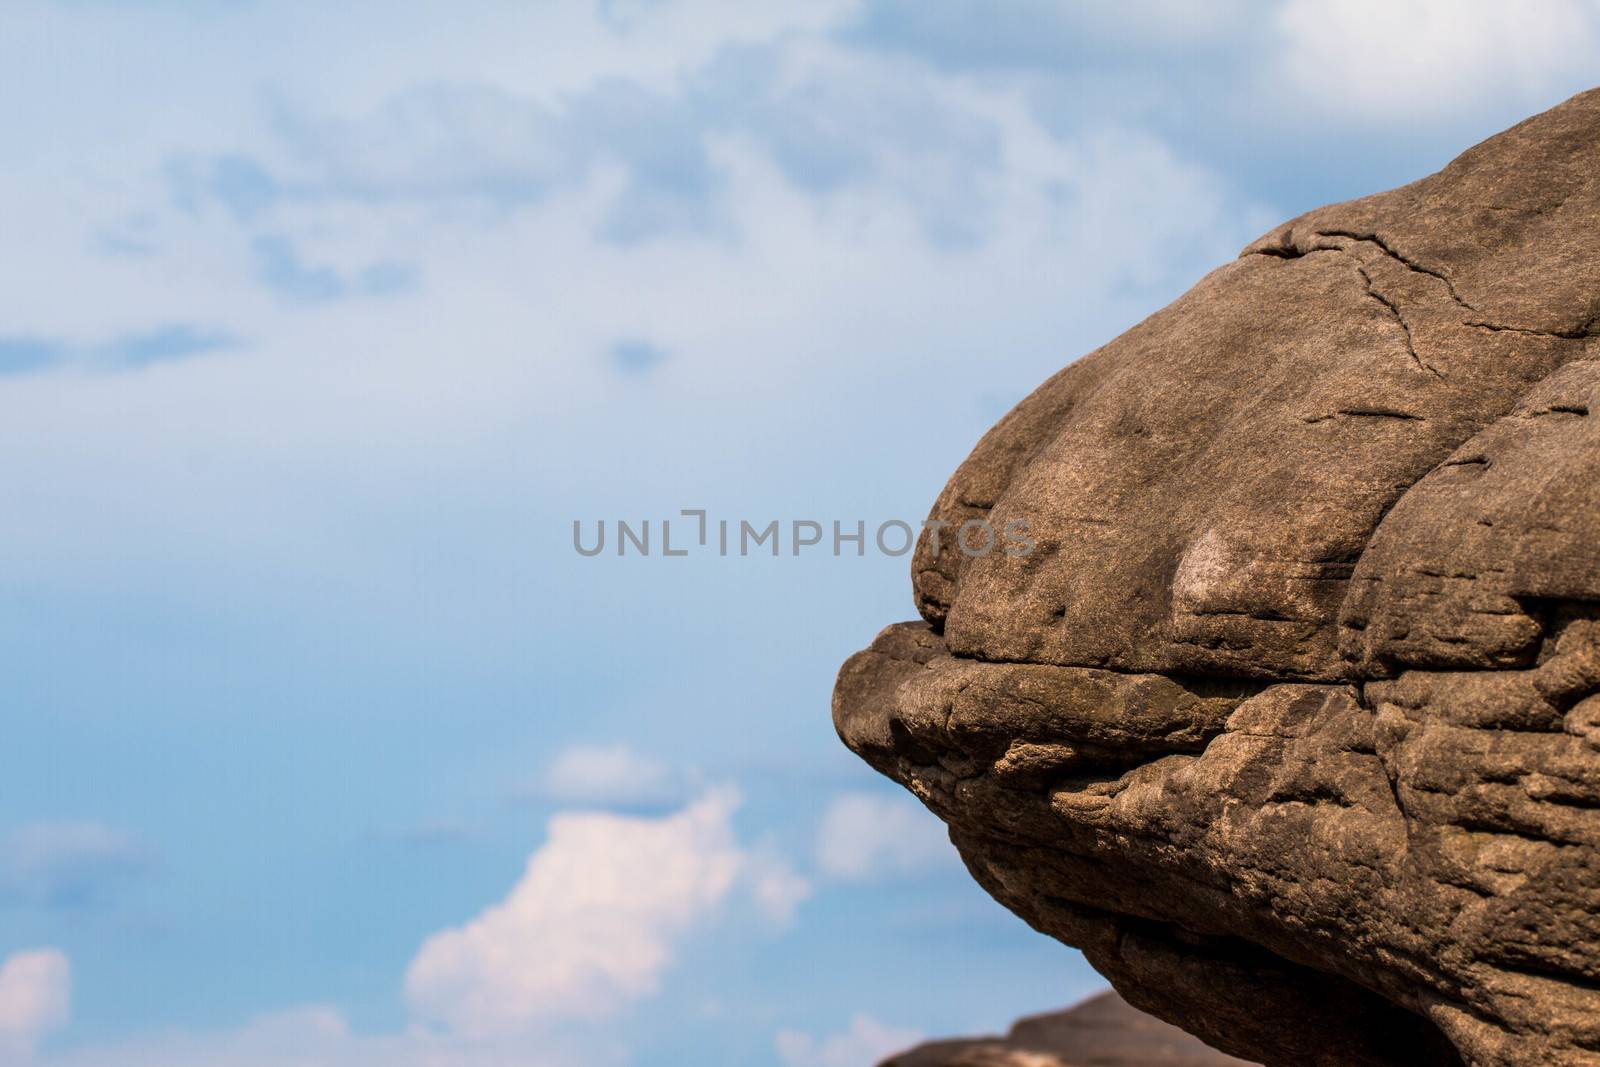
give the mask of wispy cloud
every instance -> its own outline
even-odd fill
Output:
[[[416,285],[417,275],[415,268],[390,260],[375,261],[351,273],[343,273],[331,266],[307,264],[289,239],[281,235],[257,238],[253,245],[257,279],[284,299],[311,304],[332,302],[355,296],[389,296],[406,291]]]
[[[212,200],[222,205],[239,222],[250,223],[267,214],[281,201],[285,192],[278,181],[259,160],[241,153],[225,153],[209,159],[181,156],[170,159],[165,169],[174,202],[185,211],[196,212]]]
[[[236,347],[237,341],[227,333],[186,323],[169,323],[149,329],[123,334],[102,342],[86,343],[22,335],[0,336],[0,377],[28,375],[52,370],[75,369],[91,373],[111,373],[143,369],[156,364],[174,362],[217,353]]]
[[[700,772],[675,765],[621,742],[605,744],[584,743],[571,745],[557,752],[541,770],[537,778],[517,790],[521,798],[554,803],[566,808],[619,810],[637,813],[655,813],[678,808],[707,788]]]
[[[159,363],[179,361],[222,351],[234,347],[236,343],[231,336],[221,331],[204,329],[191,324],[175,323],[161,326],[151,330],[124,335],[88,351],[92,361],[97,360],[106,369],[136,369]]]
[[[956,94],[929,108],[925,84],[912,85],[868,61],[770,45],[730,44],[668,91],[624,77],[609,77],[549,104],[486,84],[454,83],[407,88],[364,115],[331,118],[280,103],[276,115],[276,162],[230,152],[210,159],[185,155],[167,165],[174,198],[186,211],[216,201],[241,225],[257,223],[278,203],[353,202],[367,204],[479,201],[510,211],[601,183],[611,187],[593,234],[599,242],[627,246],[666,238],[721,239],[733,233],[734,176],[718,161],[717,143],[730,137],[761,148],[795,189],[822,198],[853,185],[876,183],[913,205],[932,240],[953,245],[980,240],[985,178],[1000,166],[1000,132],[991,119]],[[279,235],[263,234],[269,285],[315,299],[334,289],[330,275],[297,270]]]
[[[135,836],[98,822],[48,822],[25,825],[0,837],[0,899],[49,907],[80,907],[100,902],[122,885],[147,872],[154,865],[154,852]]]
[[[72,352],[71,347],[60,341],[28,336],[0,336],[0,375],[19,375],[32,373],[64,363]]]
[[[1050,0],[1018,0],[1002,5],[985,4],[982,0],[949,0],[925,4],[914,0],[867,0],[839,31],[838,38],[847,43],[913,55],[946,70],[968,72],[1018,71],[1051,74],[1068,74],[1118,61],[1180,50],[1189,62],[1197,52],[1238,43],[1238,16],[1248,6],[1237,0],[1223,0],[1201,5],[1178,0],[1140,0],[1111,7],[1063,4]]]
[[[847,793],[834,797],[825,811],[816,834],[815,858],[819,874],[829,879],[844,882],[868,882],[911,875],[956,863],[956,854],[939,819],[908,798],[867,793]]]

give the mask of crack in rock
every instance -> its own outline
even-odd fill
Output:
[[[1365,286],[1367,295],[1387,309],[1401,328],[1404,335],[1406,349],[1412,360],[1418,367],[1441,379],[1445,377],[1436,367],[1423,360],[1417,350],[1413,333],[1411,327],[1398,304],[1377,289],[1371,276],[1364,266],[1358,264],[1356,268]]]

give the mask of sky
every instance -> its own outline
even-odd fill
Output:
[[[1030,0],[828,0],[802,5],[683,0],[522,3],[12,0],[0,7],[0,203],[8,254],[0,258],[0,658],[8,684],[0,765],[0,1065],[7,1067],[666,1067],[852,1067],[925,1037],[991,1031],[1103,987],[1077,953],[1030,930],[973,885],[933,817],[841,747],[828,720],[833,673],[884,624],[913,616],[907,560],[870,544],[882,522],[916,523],[981,433],[1043,378],[1168,302],[1278,220],[1426,176],[1467,146],[1600,80],[1600,4],[1578,0],[1064,4]],[[783,531],[780,553],[662,555],[661,521],[690,538],[688,510]],[[654,553],[580,555],[572,537],[621,520],[655,525]],[[869,531],[866,549],[790,548],[795,521]]]

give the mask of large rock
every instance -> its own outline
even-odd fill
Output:
[[[1600,402],[1600,91],[1592,91],[1472,148],[1438,174],[1398,190],[1310,212],[1265,235],[1166,309],[1051,378],[984,437],[932,508],[934,520],[1029,524],[1035,551],[971,558],[925,535],[912,568],[922,622],[893,625],[841,670],[834,719],[844,741],[941,815],[978,882],[1034,926],[1082,950],[1129,1001],[1240,1055],[1275,1065],[1600,1064],[1600,433],[1591,412]]]
[[[880,1067],[1250,1067],[1246,1062],[1214,1050],[1187,1033],[1131,1007],[1114,992],[1107,992],[1064,1011],[1024,1018],[1016,1023],[1005,1037],[944,1040],[924,1044],[883,1061]]]

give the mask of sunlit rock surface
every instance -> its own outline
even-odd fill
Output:
[[[933,519],[1028,524],[1036,550],[974,558],[921,543],[912,569],[921,621],[891,626],[841,670],[834,717],[844,742],[944,818],[975,879],[1035,927],[1079,948],[1130,1002],[1240,1056],[1278,1066],[1600,1064],[1600,432],[1600,91],[1589,92],[1467,151],[1437,175],[1387,193],[1313,211],[1267,233],[1173,304],[1048,380],[982,439],[933,506]]]

